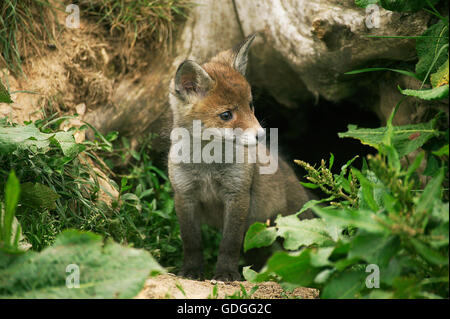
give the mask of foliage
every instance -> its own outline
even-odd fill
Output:
[[[1,298],[131,298],[137,295],[142,288],[145,281],[150,274],[156,274],[164,271],[147,251],[122,246],[110,240],[103,244],[101,236],[88,232],[81,232],[74,230],[67,230],[59,234],[54,244],[39,253],[30,251],[21,255],[12,257],[3,255],[0,258],[0,283],[1,281],[0,294]],[[68,288],[66,281],[72,270],[68,265],[76,265],[79,269],[79,288],[73,289]]]
[[[276,280],[289,290],[302,285],[320,288],[322,298],[449,298],[449,215],[448,188],[448,124],[440,125],[441,112],[431,122],[400,126],[393,126],[393,119],[404,98],[395,107],[385,127],[370,129],[349,126],[347,132],[338,134],[342,138],[355,138],[379,151],[377,155],[370,155],[364,160],[362,170],[351,166],[352,160],[341,168],[341,174],[331,174],[334,158],[332,154],[328,164],[324,161],[316,168],[302,161],[295,161],[306,170],[308,183],[302,183],[305,187],[319,188],[330,197],[321,200],[309,201],[296,215],[277,218],[273,227],[258,223],[252,225],[245,236],[244,250],[271,245],[278,238],[282,238],[285,251],[276,252],[258,274],[249,267],[244,268],[244,278],[253,282]],[[418,60],[416,73],[395,69],[389,69],[419,79],[423,85],[432,85],[430,90],[400,90],[403,94],[427,100],[448,98],[448,46],[441,45],[448,33],[448,18],[443,18],[425,34],[439,34],[438,38],[421,38],[417,40]],[[431,12],[436,11],[430,1],[355,1],[360,4],[380,3],[383,7],[402,11],[415,11],[429,4]],[[321,219],[301,220],[297,217],[310,207]],[[378,68],[348,72],[352,74],[388,69]],[[318,205],[326,202],[330,205]],[[425,170],[422,165],[426,160]]]
[[[137,41],[146,39],[151,41],[151,45],[163,45],[171,38],[175,23],[181,18],[186,17],[186,12],[192,5],[190,0],[160,0],[156,1],[152,0],[125,1],[117,0],[80,0],[78,4],[83,8],[85,13],[98,19],[98,22],[108,27],[111,32],[118,31],[121,36],[126,40],[128,48],[133,48]]]
[[[43,40],[54,38],[53,37],[42,21],[51,19],[52,11],[48,0],[5,0],[0,3],[0,66],[2,62],[12,71],[16,73],[22,73],[22,57],[30,53],[34,53],[38,52],[36,44]],[[35,45],[30,45],[32,41]]]
[[[20,252],[19,243],[21,236],[21,229],[20,225],[15,218],[15,213],[19,198],[20,192],[20,184],[13,170],[9,175],[5,188],[4,207],[0,201],[0,250],[11,254]]]
[[[45,249],[40,253],[22,250],[18,244],[21,237],[21,228],[14,215],[16,210],[21,192],[19,181],[13,171],[9,174],[5,189],[5,210],[0,209],[0,298],[127,298],[134,297],[140,290],[149,274],[157,274],[165,271],[146,251],[123,247],[109,240],[104,244],[101,236],[92,233],[75,230],[67,230],[59,234],[53,246]],[[72,280],[67,272],[77,271],[78,278]],[[68,284],[75,284],[79,287],[69,287]]]

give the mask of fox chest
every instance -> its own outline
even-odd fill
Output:
[[[245,192],[250,186],[246,177],[246,171],[235,165],[221,169],[211,169],[210,167],[202,168],[188,167],[190,168],[177,167],[171,170],[171,181],[176,192],[181,192],[192,200],[199,201],[202,205],[210,207],[223,205],[224,201],[232,199],[234,194]]]

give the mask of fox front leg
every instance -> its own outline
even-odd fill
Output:
[[[199,210],[199,203],[191,200],[186,195],[186,197],[175,194],[175,208],[180,226],[180,231],[183,244],[183,249],[184,259],[182,268],[178,274],[180,276],[195,279],[202,279],[203,275],[203,260],[201,228],[200,219],[196,218],[196,214]]]
[[[231,281],[240,280],[241,276],[238,268],[240,252],[244,235],[246,229],[247,215],[248,215],[250,199],[248,198],[234,198],[227,200],[224,204],[224,222],[223,226],[222,239],[220,244],[218,257],[214,279],[224,281]]]

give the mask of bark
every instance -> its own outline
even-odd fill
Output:
[[[415,58],[415,40],[367,38],[366,35],[420,35],[426,28],[429,17],[426,13],[406,14],[393,13],[380,8],[379,28],[369,29],[366,24],[367,15],[364,9],[357,7],[352,0],[343,1],[333,0],[271,0],[251,1],[245,0],[223,1],[200,0],[191,13],[176,38],[173,53],[155,58],[144,74],[126,78],[116,85],[110,103],[87,114],[85,119],[95,126],[102,132],[117,130],[126,135],[136,137],[153,131],[164,137],[158,143],[162,149],[167,147],[167,139],[171,126],[171,116],[168,101],[169,84],[179,64],[186,59],[204,62],[220,51],[230,48],[252,32],[259,32],[260,36],[255,41],[251,50],[249,79],[252,85],[266,89],[281,105],[294,108],[305,101],[320,97],[336,102],[354,96],[362,86],[371,85],[372,78],[368,76],[347,76],[342,73],[368,65],[377,60],[410,60]],[[371,103],[382,113],[378,100]]]

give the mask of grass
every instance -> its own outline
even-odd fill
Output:
[[[140,0],[136,1],[116,0],[81,0],[77,2],[81,9],[81,16],[87,15],[94,18],[94,20],[108,28],[115,37],[126,43],[124,49],[130,52],[134,47],[137,41],[142,41],[154,48],[163,48],[170,40],[176,25],[184,18],[187,11],[192,5],[190,0]],[[22,74],[22,65],[29,56],[40,53],[48,40],[55,40],[54,31],[56,27],[54,16],[55,10],[64,11],[65,7],[63,2],[61,7],[52,7],[48,0],[2,0],[0,4],[0,64],[5,66],[15,74]]]
[[[79,3],[83,11],[87,14],[95,18],[97,22],[102,24],[109,29],[111,33],[125,39],[128,48],[132,49],[137,41],[144,40],[155,48],[160,48],[170,41],[176,24],[186,16],[186,12],[192,5],[190,0],[139,0],[135,1],[113,0],[81,0]]]
[[[52,34],[47,26],[51,24],[52,14],[48,0],[3,0],[0,4],[0,65],[4,64],[8,69],[17,74],[22,73],[22,64],[26,56],[33,54],[39,54],[42,43],[49,39],[53,38]]]

